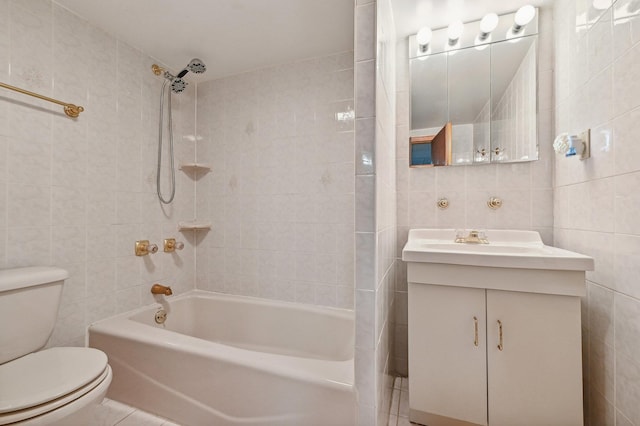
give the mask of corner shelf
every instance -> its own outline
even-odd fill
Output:
[[[182,221],[178,223],[178,231],[201,230],[210,230],[212,225],[208,222],[188,221]]]
[[[189,173],[192,172],[202,172],[207,173],[211,171],[211,167],[209,164],[201,163],[184,163],[180,164],[179,169]]]

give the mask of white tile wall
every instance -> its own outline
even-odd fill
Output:
[[[354,300],[354,189],[356,185],[354,165],[354,102],[353,51],[259,70],[199,84],[197,100],[197,160],[212,165],[212,172],[200,177],[197,186],[197,217],[213,223],[212,231],[203,236],[198,248],[198,275],[201,288],[230,293],[353,309]]]
[[[375,117],[376,121],[375,134],[375,225],[376,245],[375,254],[376,334],[376,397],[377,425],[386,424],[389,415],[395,371],[393,363],[394,343],[393,335],[395,270],[396,266],[396,234],[397,228],[395,152],[396,112],[396,69],[395,65],[396,31],[393,17],[392,4],[390,0],[377,1],[376,24],[377,43],[376,56],[376,86],[375,90],[376,106]]]
[[[553,130],[552,88],[549,79],[553,72],[552,43],[553,26],[552,11],[542,7],[539,11],[538,94],[539,98],[538,127],[539,160],[525,163],[429,168],[408,168],[409,118],[408,110],[409,96],[409,81],[408,50],[405,39],[398,42],[397,50],[397,122],[396,137],[397,215],[398,225],[397,236],[396,307],[406,306],[406,267],[400,259],[409,229],[418,227],[449,228],[529,229],[538,231],[547,245],[552,243],[553,204],[552,199],[553,160],[551,147]],[[395,319],[395,367],[398,374],[407,375],[407,327],[406,310],[397,309]],[[486,203],[492,195],[503,199],[503,207],[495,211],[488,208]],[[439,198],[447,198],[450,206],[445,210],[438,209],[436,203]]]
[[[45,0],[0,0],[0,81],[84,106],[85,110],[76,120],[67,118],[60,107],[2,89],[0,104],[0,268],[34,265],[55,265],[70,270],[71,276],[64,288],[59,317],[49,345],[83,345],[86,326],[96,320],[150,303],[149,287],[155,280],[171,285],[178,294],[194,287],[195,266],[192,236],[180,235],[176,230],[177,221],[192,218],[191,208],[175,207],[193,205],[195,183],[179,172],[177,176],[177,196],[174,206],[163,212],[155,196],[155,169],[158,103],[161,81],[150,72],[152,58],[94,27],[55,3]],[[175,141],[179,160],[189,158],[193,146],[186,146],[181,135],[193,133],[193,121],[185,118],[193,113],[194,89],[174,99]],[[158,245],[167,236],[185,240],[186,246],[177,258],[161,253],[142,259],[133,254],[135,239],[149,239]]]
[[[634,2],[625,0],[611,1],[608,8],[596,9],[588,2],[563,0],[555,3],[556,97],[555,102],[556,132],[576,132],[591,128],[592,136],[591,159],[582,161],[557,156],[555,160],[554,211],[554,237],[556,245],[591,255],[595,260],[595,271],[587,273],[589,293],[583,302],[583,352],[586,424],[595,425],[611,424],[622,425],[640,424],[640,362],[640,327],[640,288],[637,261],[640,251],[640,233],[636,226],[640,205],[637,188],[640,183],[640,168],[637,164],[637,134],[640,129],[637,118],[640,101],[637,75],[640,70],[639,15]]]

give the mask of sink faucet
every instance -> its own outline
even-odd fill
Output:
[[[471,230],[467,236],[461,236],[461,234],[458,234],[455,239],[455,243],[460,243],[483,244],[489,244],[489,242],[485,235],[476,230]]]
[[[151,291],[152,294],[166,295],[167,296],[172,295],[172,291],[170,287],[168,286],[164,286],[156,283],[152,286]]]

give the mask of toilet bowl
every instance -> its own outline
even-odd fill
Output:
[[[111,382],[112,373],[105,354],[97,349],[73,347],[57,347],[41,350],[52,332],[55,321],[63,283],[68,276],[67,272],[59,268],[43,267],[0,270],[0,323],[5,324],[0,329],[0,425],[58,425],[63,426],[86,425],[91,423],[94,409],[103,399]]]

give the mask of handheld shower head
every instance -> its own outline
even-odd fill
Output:
[[[171,85],[171,90],[175,93],[180,93],[184,91],[187,85],[187,81],[186,83],[182,78],[178,77],[174,79],[173,78]]]
[[[187,66],[187,67],[191,72],[198,73],[204,73],[206,70],[206,65],[200,59],[196,58],[195,58],[190,61],[190,62]]]
[[[180,78],[184,77],[189,71],[196,73],[204,73],[206,70],[206,66],[200,59],[194,58],[187,65],[184,69],[177,74],[177,77]]]

